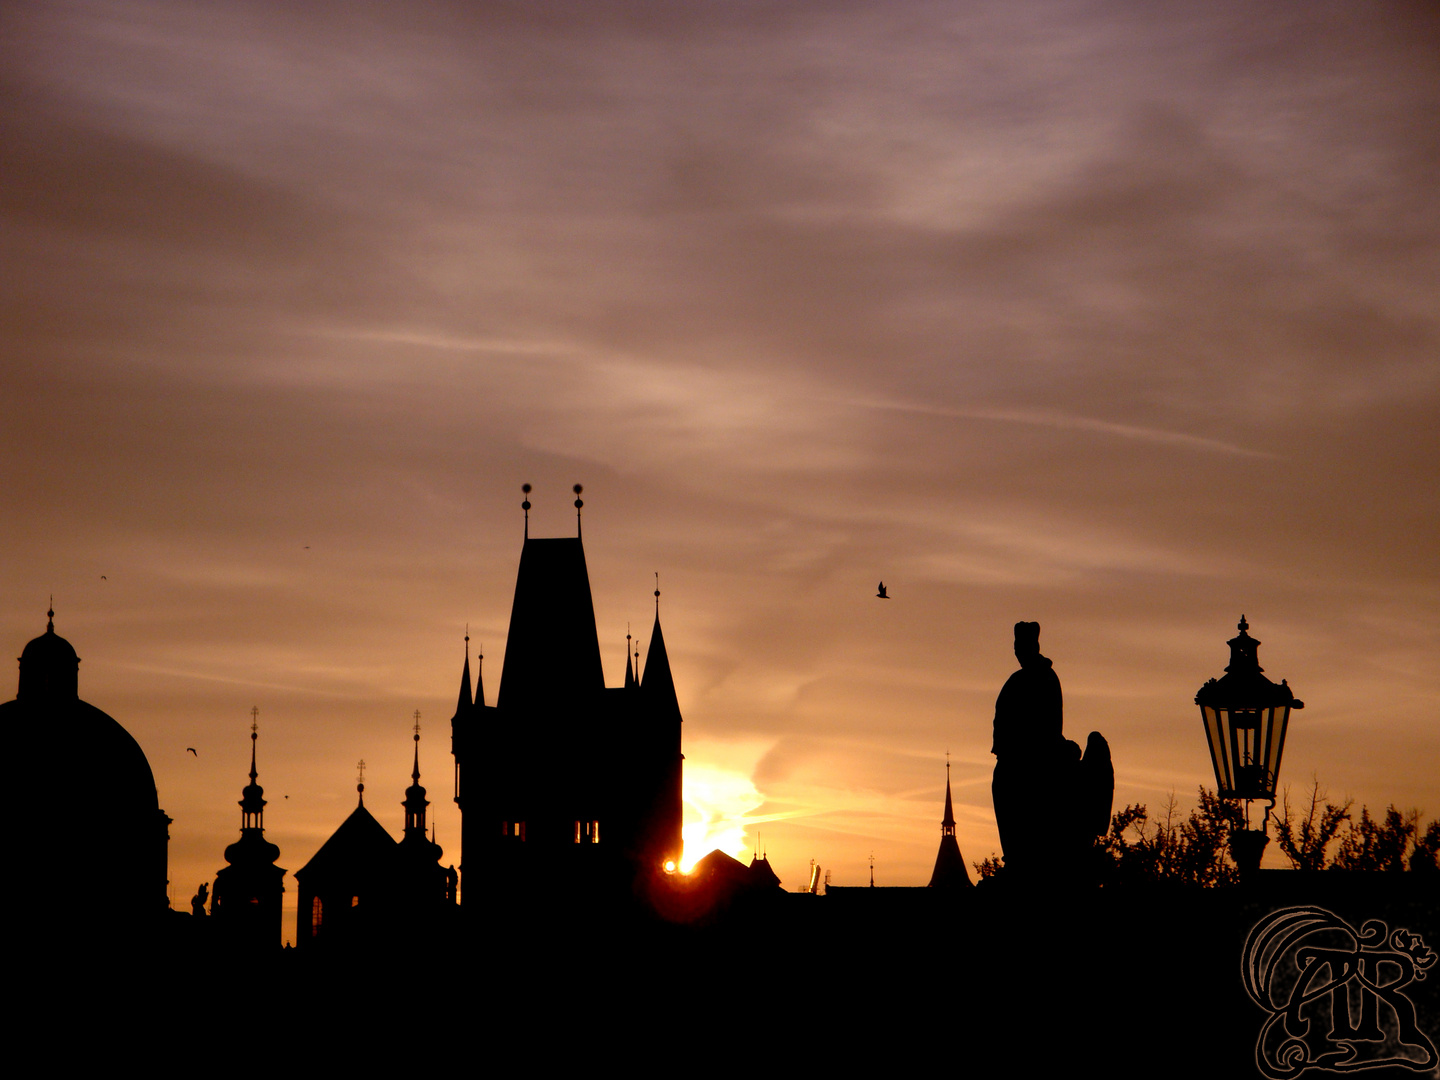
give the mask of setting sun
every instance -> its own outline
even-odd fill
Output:
[[[733,770],[711,765],[686,762],[683,796],[686,820],[683,826],[684,853],[680,869],[687,874],[697,861],[716,848],[736,858],[747,846],[745,838],[746,815],[760,806],[764,800],[748,775]]]

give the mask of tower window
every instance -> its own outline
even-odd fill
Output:
[[[323,904],[320,896],[315,896],[312,902],[312,923],[311,930],[312,938],[318,935],[322,925],[323,919]]]

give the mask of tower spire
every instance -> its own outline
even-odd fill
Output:
[[[942,822],[942,835],[929,887],[946,889],[965,888],[973,885],[958,846],[953,808],[950,777],[950,753],[946,751],[946,791],[944,815]]]
[[[944,816],[942,823],[942,838],[948,836],[952,838],[955,834],[956,823],[953,816],[953,806],[951,793],[949,752],[946,751],[946,790]]]
[[[418,749],[420,738],[420,713],[417,708],[413,715],[414,764],[412,770],[412,784],[406,791],[403,804],[405,811],[405,837],[417,836],[422,840],[426,840],[426,809],[428,802],[425,789],[420,784],[420,773],[418,761]]]
[[[581,515],[581,511],[583,507],[583,501],[580,497],[584,487],[579,483],[575,483],[572,489],[576,496],[574,503],[577,513],[577,538],[583,535]]]
[[[465,656],[459,693],[457,702],[456,717],[468,716],[471,711],[474,703],[471,694],[471,684],[469,658],[469,637],[467,624],[464,640],[465,644]]]
[[[532,490],[532,486],[528,482],[522,484],[522,492],[525,497],[521,505],[524,512],[524,537],[528,540],[528,515],[531,505],[528,496]]]
[[[242,810],[242,830],[255,829],[263,831],[263,811],[266,801],[263,797],[263,789],[258,783],[257,758],[258,726],[258,706],[252,706],[251,713],[252,718],[251,731],[252,753],[249,774],[249,784],[242,790],[242,798],[239,804]]]

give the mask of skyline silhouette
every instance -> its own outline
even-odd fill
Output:
[[[758,838],[786,889],[803,885],[812,859],[844,883],[912,885],[933,874],[948,749],[957,845],[968,866],[1002,850],[990,803],[994,694],[1012,670],[1011,626],[1037,620],[1064,674],[1067,731],[1103,731],[1115,757],[1115,805],[1189,806],[1211,767],[1192,696],[1223,668],[1225,638],[1241,611],[1265,630],[1266,670],[1305,690],[1285,748],[1286,783],[1364,804],[1440,813],[1440,549],[1440,364],[1440,168],[1431,120],[1440,108],[1440,18],[1431,6],[1210,5],[1184,14],[1110,1],[1033,10],[1012,5],[566,5],[535,11],[440,2],[418,13],[322,2],[300,8],[14,2],[0,12],[5,315],[0,345],[0,614],[17,657],[55,594],[57,629],[80,650],[82,691],[145,747],[170,827],[171,900],[182,911],[234,841],[257,704],[266,835],[292,875],[354,809],[354,762],[367,760],[367,808],[399,840],[418,708],[429,823],[448,860],[461,846],[444,742],[467,625],[492,695],[499,686],[524,521],[513,489],[532,482],[531,536],[573,538],[578,479],[601,670],[609,687],[649,648],[655,571],[661,574],[665,642],[686,731],[687,821],[748,865]]]

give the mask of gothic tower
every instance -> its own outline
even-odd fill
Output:
[[[657,609],[643,680],[631,665],[628,645],[624,685],[610,689],[605,684],[582,537],[540,538],[528,536],[529,486],[525,486],[526,525],[496,705],[486,706],[481,682],[470,699],[468,649],[452,732],[468,900],[547,889],[609,889],[628,896],[635,875],[674,872],[681,858],[681,715]]]

